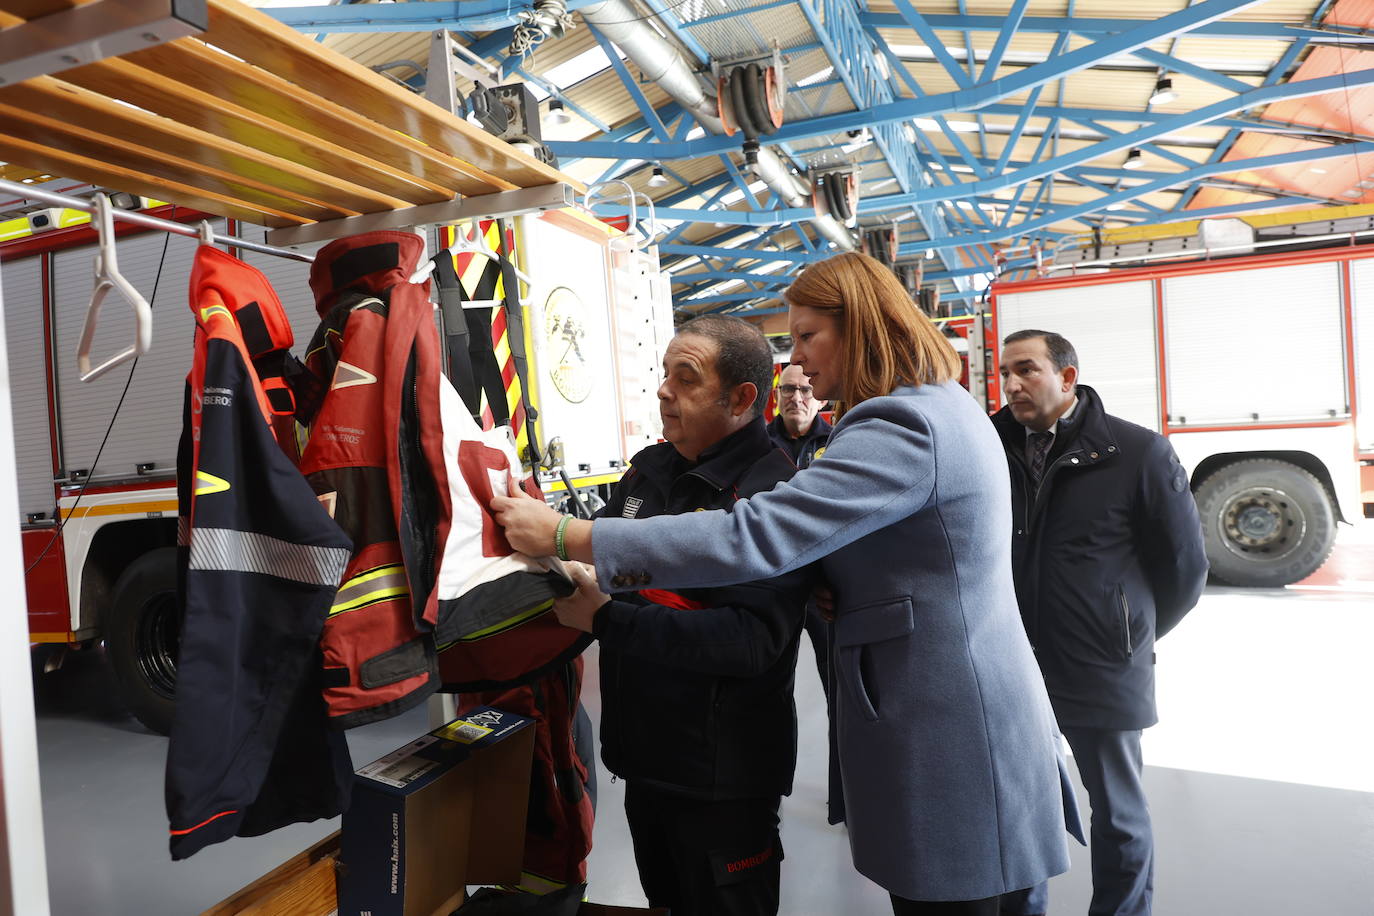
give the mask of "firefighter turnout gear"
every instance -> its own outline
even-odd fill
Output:
[[[194,359],[187,386],[179,463],[179,589],[183,613],[175,708],[165,776],[171,854],[176,860],[235,835],[257,835],[290,823],[337,816],[346,804],[352,773],[343,736],[328,729],[320,696],[318,638],[352,548],[348,537],[334,523],[273,435],[273,396],[255,370],[252,356],[291,347],[290,330],[275,294],[261,273],[218,249],[200,247],[191,277],[191,307],[196,319]]]

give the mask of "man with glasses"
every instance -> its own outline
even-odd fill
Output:
[[[774,443],[788,455],[799,469],[804,469],[824,453],[832,427],[819,413],[823,403],[813,397],[813,388],[799,365],[787,365],[779,376],[776,392],[776,416],[767,428]],[[805,627],[814,649],[818,673],[828,704],[831,693],[829,660],[831,623],[823,618],[814,600],[807,603]],[[828,820],[832,825],[845,821],[843,795],[839,775],[836,745],[831,735],[828,784]]]
[[[832,427],[818,413],[824,403],[813,398],[813,390],[800,366],[789,365],[780,374],[777,389],[777,414],[768,427],[769,435],[777,445],[785,451],[799,469],[804,469],[824,452]]]

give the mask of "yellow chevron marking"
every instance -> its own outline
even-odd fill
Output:
[[[196,496],[228,491],[232,487],[228,481],[198,470],[196,473],[197,481],[195,492]]]

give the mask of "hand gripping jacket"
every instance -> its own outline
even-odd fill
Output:
[[[494,486],[504,487],[519,465],[505,429],[480,433],[440,369],[439,339],[427,286],[407,283],[423,250],[423,240],[408,232],[374,232],[339,240],[319,251],[310,274],[322,322],[307,351],[306,364],[328,387],[301,458],[301,471],[356,546],[323,632],[326,696],[333,722],[345,728],[395,715],[428,697],[441,683],[436,647],[521,628],[522,639],[484,643],[477,661],[500,654],[499,673],[526,676],[565,655],[581,634],[544,623],[553,596],[569,590],[557,561],[539,562],[513,552],[488,514],[487,503]],[[468,677],[475,668],[463,659],[454,676],[465,682],[487,676]]]
[[[258,835],[289,823],[336,816],[347,803],[352,771],[342,734],[328,728],[320,693],[318,639],[352,548],[348,538],[332,521],[274,437],[271,423],[291,406],[277,382],[263,383],[253,363],[280,366],[293,340],[280,303],[262,273],[217,249],[201,246],[191,276],[191,305],[196,321],[194,361],[188,382],[178,466],[179,520],[179,589],[183,612],[175,709],[166,770],[166,794],[172,858],[180,859],[233,835]]]

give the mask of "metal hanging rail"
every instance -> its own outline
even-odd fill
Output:
[[[39,187],[0,179],[0,192],[9,192],[25,198],[69,209],[95,214],[96,206],[93,200],[74,197],[43,190]],[[113,209],[110,213],[114,219],[148,228],[199,239],[201,233],[195,224],[187,225],[129,210]],[[289,249],[217,233],[211,233],[211,243],[240,248],[278,257],[309,263],[314,261],[313,255]]]

